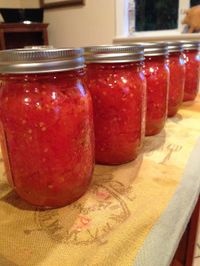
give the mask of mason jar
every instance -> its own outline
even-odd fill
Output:
[[[181,43],[182,42],[168,42],[169,59],[169,69],[170,73],[169,88],[168,110],[168,117],[170,117],[174,116],[177,112],[181,104],[182,104],[184,92],[185,78],[185,60],[183,52],[183,47]]]
[[[136,158],[140,150],[143,141],[145,121],[145,106],[146,102],[145,93],[146,87],[145,78],[143,72],[143,62],[144,60],[143,47],[138,45],[132,46],[118,46],[111,45],[109,46],[101,46],[85,47],[85,53],[87,68],[87,83],[93,99],[94,118],[95,138],[95,158],[97,163],[106,164],[121,164],[132,160]]]
[[[200,46],[200,42],[198,41],[182,41],[185,57],[185,64],[186,68],[185,79],[184,96],[183,100],[186,101],[192,101],[196,98],[198,91],[199,82],[200,76],[200,52],[199,50]]]
[[[3,158],[5,163],[7,175],[10,183],[19,196],[30,204],[47,208],[51,208],[63,206],[72,202],[79,198],[87,189],[90,183],[92,175],[94,158],[93,143],[93,120],[91,96],[87,89],[85,82],[85,74],[83,53],[83,49],[49,49],[35,50],[21,49],[0,51],[0,80],[1,84],[0,91],[0,106],[1,144],[3,151]]]
[[[145,132],[146,136],[154,135],[159,133],[164,127],[167,116],[168,99],[169,81],[168,54],[167,43],[142,43],[144,46],[145,63],[144,68],[144,73],[146,78],[147,84],[147,100],[146,123],[146,127]]]

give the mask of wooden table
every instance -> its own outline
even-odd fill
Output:
[[[23,48],[25,46],[44,45],[48,45],[48,37],[47,30],[48,24],[46,23],[33,23],[29,24],[21,23],[1,23],[0,26],[0,50],[7,49],[19,48]]]

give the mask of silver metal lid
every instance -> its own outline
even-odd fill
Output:
[[[85,58],[87,63],[122,63],[140,61],[144,60],[144,54],[143,47],[140,45],[102,45],[100,46],[95,46],[85,47],[85,54],[84,52]]]
[[[175,42],[167,42],[168,47],[168,51],[169,53],[178,52],[183,52],[184,48],[183,50],[183,44],[179,41]]]
[[[182,43],[184,51],[185,50],[198,50],[200,47],[200,42],[198,41],[191,41],[186,40],[182,41],[179,41]]]
[[[55,48],[51,45],[33,45],[29,46],[24,46],[24,49],[51,49]]]
[[[155,56],[168,55],[168,50],[167,43],[162,42],[158,43],[160,42],[146,42],[144,43],[138,43],[141,44],[144,48],[144,55],[147,56]]]
[[[65,71],[82,68],[84,65],[83,48],[61,48],[59,49],[18,49],[6,50],[0,51],[0,73],[26,74],[31,73],[39,73],[56,72]]]

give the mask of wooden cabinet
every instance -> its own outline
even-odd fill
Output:
[[[47,30],[48,24],[44,23],[33,23],[29,24],[19,23],[1,23],[0,26],[0,50],[4,49],[23,48],[24,46],[39,45],[48,45],[48,37]]]
[[[193,260],[195,248],[195,244],[198,230],[198,223],[200,212],[200,196],[199,199],[197,203],[187,227],[184,233],[180,242],[173,261],[171,265],[172,266],[192,266],[193,264]]]

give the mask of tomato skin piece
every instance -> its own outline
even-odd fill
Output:
[[[185,75],[185,79],[184,96],[183,101],[194,101],[198,93],[198,89],[200,77],[200,56],[198,50],[185,50],[184,52],[186,57],[185,59],[186,71]]]
[[[15,75],[1,75],[0,100],[0,109],[1,127],[4,134],[1,134],[4,148],[3,154],[7,154],[7,168],[8,176],[12,176],[12,182],[15,190],[22,198],[31,204],[36,206],[52,208],[63,206],[72,202],[81,196],[87,189],[91,180],[94,162],[94,143],[93,120],[92,102],[90,94],[85,83],[85,71],[80,70],[43,74]]]
[[[144,72],[147,82],[147,104],[146,119],[146,123],[145,136],[149,136],[158,134],[164,127],[167,115],[168,98],[169,84],[169,70],[167,60],[165,56],[145,56]]]
[[[146,87],[145,77],[144,76],[142,70],[143,63],[136,62],[132,63],[92,63],[87,65],[87,79],[88,87],[91,93],[93,101],[95,137],[95,158],[97,163],[106,164],[121,164],[132,160],[136,158],[139,152],[143,142],[145,121]]]
[[[172,116],[176,115],[177,112],[182,103],[183,99],[184,92],[185,78],[185,56],[183,53],[179,52],[173,52],[169,54],[169,66],[170,74],[169,89],[168,110],[168,117],[172,117]]]

